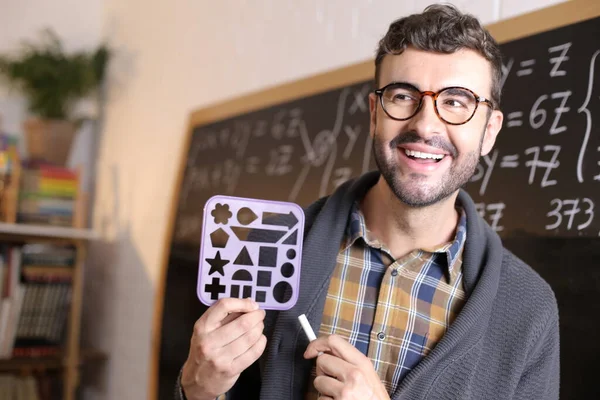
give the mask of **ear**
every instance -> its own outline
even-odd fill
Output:
[[[494,110],[491,115],[487,122],[482,145],[481,152],[481,156],[487,155],[492,149],[495,143],[497,135],[498,135],[502,126],[503,120],[503,113],[498,110]]]
[[[371,92],[369,94],[369,102],[370,120],[370,124],[369,133],[372,139],[374,137],[376,125],[376,115],[377,111],[378,97],[375,93]]]

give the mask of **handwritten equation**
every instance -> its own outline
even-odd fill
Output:
[[[571,112],[571,101],[572,90],[567,89],[539,95],[528,110],[506,110],[506,129],[521,127],[526,123],[532,130],[547,130],[549,135],[556,135],[566,133],[569,127],[560,121],[563,114]],[[593,93],[595,78],[596,61],[600,52],[599,48],[591,56],[587,73],[587,82],[586,93],[583,103],[577,106],[577,112],[585,115],[585,128],[581,138],[581,143],[575,173],[579,182],[584,182],[583,168],[592,130],[592,113],[589,106]],[[570,59],[568,52],[572,45],[572,41],[547,48],[549,56],[547,61],[551,66],[548,75],[550,79],[556,78],[567,79],[568,75],[566,65]],[[533,71],[537,60],[533,59],[519,61],[519,68],[514,73],[514,77],[519,80],[525,77],[534,76]],[[511,57],[502,69],[503,75],[502,82],[504,83],[513,70],[515,59]],[[600,181],[600,168],[592,178]],[[600,157],[596,157],[596,164],[600,166]],[[553,85],[550,80],[547,86]],[[600,147],[595,150],[600,151]]]
[[[597,118],[600,107],[600,85],[598,81],[598,57],[600,53],[600,44],[597,38],[591,41],[593,48],[579,46],[574,40],[564,41],[559,37],[548,41],[548,45],[532,51],[519,51],[518,44],[506,50],[502,72],[504,125],[494,150],[482,158],[468,185],[468,190],[480,200],[476,204],[479,214],[498,232],[505,231],[507,225],[514,229],[518,225],[522,231],[543,231],[556,234],[600,236],[600,230],[595,208],[600,198],[600,137]]]

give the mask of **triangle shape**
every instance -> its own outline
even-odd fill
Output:
[[[252,266],[254,265],[252,261],[246,246],[244,246],[238,255],[234,262],[234,264],[239,265],[243,265]]]
[[[288,236],[283,243],[284,244],[291,245],[295,245],[297,244],[297,240],[298,230],[296,229],[293,233]]]

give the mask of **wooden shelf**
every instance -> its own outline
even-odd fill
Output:
[[[28,224],[8,223],[0,223],[0,234],[17,236],[22,237],[38,237],[62,239],[87,240],[93,240],[98,238],[96,232],[90,229],[82,229],[66,227]]]
[[[9,371],[18,371],[26,369],[60,369],[64,367],[65,363],[63,356],[48,356],[46,357],[19,357],[8,359],[0,359],[0,371],[4,372]]]
[[[35,357],[17,357],[9,359],[0,359],[0,372],[4,372],[28,370],[59,370],[66,367],[66,357],[63,355],[56,355],[58,356]],[[103,361],[107,359],[106,354],[100,351],[92,349],[82,349],[80,355],[80,366],[91,363]]]

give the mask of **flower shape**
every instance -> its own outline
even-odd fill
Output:
[[[211,214],[214,218],[214,222],[217,224],[221,223],[222,224],[227,224],[228,221],[232,216],[233,215],[229,208],[229,205],[225,204],[217,203],[215,208],[211,213]]]

